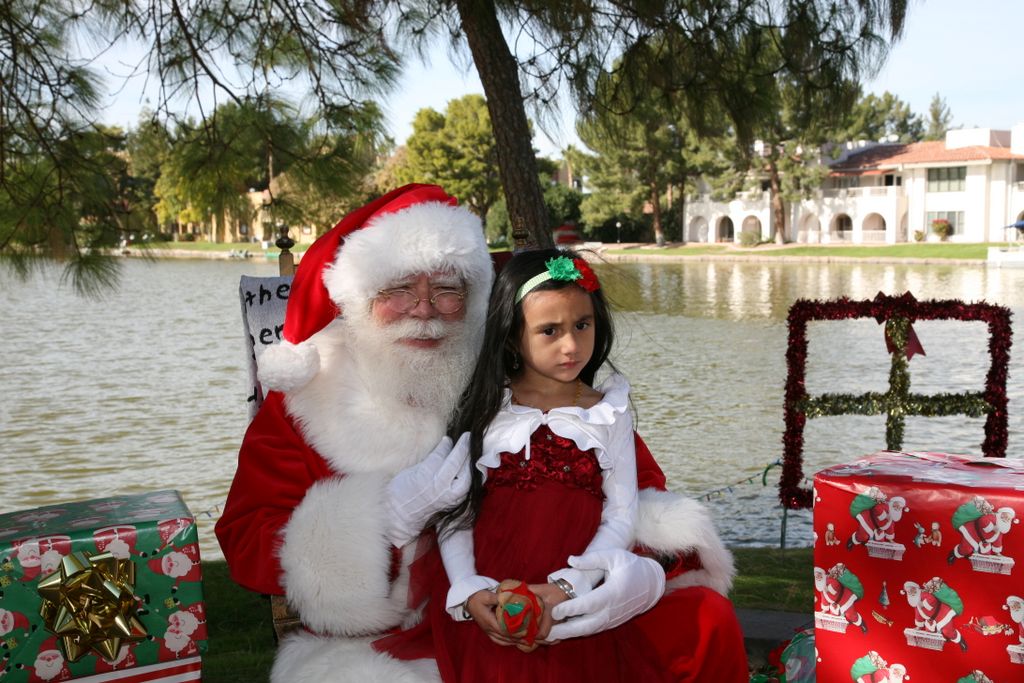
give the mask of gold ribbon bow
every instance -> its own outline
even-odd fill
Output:
[[[109,661],[115,660],[123,641],[138,641],[148,636],[145,627],[136,617],[137,605],[134,594],[135,566],[131,561],[118,559],[108,552],[91,556],[84,552],[74,552],[62,558],[58,571],[40,581],[37,589],[42,601],[40,612],[47,630],[60,637],[66,658],[74,663],[91,649]]]

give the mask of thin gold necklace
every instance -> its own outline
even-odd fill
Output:
[[[572,407],[578,407],[580,398],[582,393],[582,381],[578,376],[575,383],[575,386]],[[511,392],[511,400],[513,404],[540,409],[535,406],[525,403],[519,399],[513,389]]]

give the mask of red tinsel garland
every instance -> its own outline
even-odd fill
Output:
[[[894,318],[903,318],[911,322],[922,320],[941,320],[982,321],[988,323],[991,364],[986,379],[984,400],[990,407],[984,430],[983,454],[987,457],[1004,457],[1007,443],[1007,406],[1006,385],[1011,337],[1011,313],[1007,308],[982,302],[969,304],[959,300],[932,300],[919,302],[908,292],[896,297],[879,294],[872,300],[852,301],[845,297],[835,300],[798,300],[791,306],[788,317],[789,336],[786,357],[788,373],[785,391],[784,416],[785,421],[783,466],[779,486],[781,503],[789,509],[809,508],[812,504],[812,491],[799,485],[803,480],[803,436],[807,415],[796,407],[807,397],[805,385],[807,346],[806,330],[808,322],[862,318],[873,318],[881,323]]]

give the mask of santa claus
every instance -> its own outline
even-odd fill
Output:
[[[863,598],[864,590],[859,578],[842,563],[838,563],[826,572],[820,566],[813,569],[815,585],[820,594],[820,608],[822,612],[844,617],[849,624],[859,628],[866,633],[867,625],[855,606],[859,599]]]
[[[161,642],[161,660],[170,660],[198,654],[198,642],[206,639],[205,616],[201,602],[184,610],[174,612],[168,618],[168,627]]]
[[[856,683],[901,683],[905,677],[909,678],[906,674],[906,668],[901,664],[889,665],[885,659],[877,652],[872,650],[862,657],[856,659],[850,671],[851,679]]]
[[[272,674],[272,681],[434,681],[439,676],[433,660],[399,661],[371,650],[373,636],[417,618],[409,603],[408,572],[421,530],[431,516],[461,500],[468,488],[468,463],[443,435],[477,353],[493,271],[479,219],[436,186],[410,184],[351,213],[306,251],[293,281],[281,343],[267,349],[259,360],[259,379],[270,392],[242,442],[236,475],[216,531],[234,580],[253,591],[285,595],[306,628],[282,640]],[[748,677],[742,635],[730,603],[723,597],[731,585],[733,565],[706,511],[696,502],[663,491],[665,479],[640,441],[637,454],[642,500],[638,540],[655,559],[624,551],[580,558],[581,565],[604,572],[605,581],[591,592],[564,603],[576,615],[560,624],[559,638],[566,639],[611,628],[632,618],[647,619],[666,669],[685,681],[746,681]]]
[[[0,607],[0,636],[4,636],[17,630],[22,634],[28,633],[30,629],[30,625],[26,616],[20,612],[16,612]]]
[[[1024,646],[1024,598],[1015,595],[1011,595],[1007,597],[1004,609],[1007,609],[1013,622],[1018,625],[1019,633],[1019,642]]]
[[[97,550],[101,552],[109,552],[117,559],[129,559],[134,551],[138,536],[137,528],[133,525],[116,525],[95,530],[93,534],[93,540]]]
[[[47,576],[57,570],[63,558],[71,552],[71,537],[66,535],[52,535],[31,538],[13,542],[15,556],[22,568],[21,581],[32,581]]]
[[[939,634],[947,641],[960,646],[962,650],[967,651],[967,644],[956,626],[956,620],[963,612],[963,603],[957,592],[949,586],[939,577],[935,577],[920,586],[914,582],[905,582],[903,592],[906,596],[909,604],[914,610],[914,620],[916,629]]]
[[[57,646],[56,638],[49,638],[41,644],[34,662],[32,666],[26,667],[18,666],[27,670],[28,674],[27,683],[51,683],[68,680],[72,677],[64,657]]]
[[[194,582],[200,580],[201,572],[201,566],[198,554],[199,550],[197,544],[190,544],[180,549],[173,548],[158,557],[149,560],[148,564],[151,570],[155,574],[173,578],[175,586],[183,582]]]
[[[890,499],[877,487],[872,486],[865,492],[856,496],[850,506],[850,513],[859,525],[846,544],[851,551],[855,545],[861,545],[870,541],[883,542],[893,542],[895,538],[895,522],[899,521],[906,508],[906,499],[897,496]]]
[[[963,539],[949,553],[947,561],[951,564],[961,558],[967,558],[974,554],[1002,556],[1003,546],[1002,537],[1010,531],[1013,524],[1017,522],[1015,512],[1010,506],[997,509],[982,496],[975,496],[972,500],[959,506],[952,517],[952,524],[960,533]]]

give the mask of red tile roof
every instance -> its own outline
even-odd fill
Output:
[[[883,144],[853,154],[842,162],[831,167],[831,174],[852,175],[877,174],[881,169],[892,168],[903,165],[934,164],[956,162],[1003,160],[1015,160],[1024,161],[1024,155],[1011,153],[1007,147],[969,146],[951,149],[947,149],[943,140],[902,144]]]

